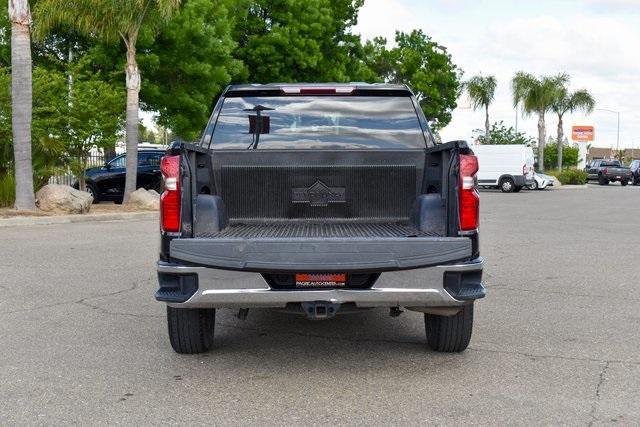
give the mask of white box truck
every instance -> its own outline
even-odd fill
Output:
[[[498,188],[503,192],[518,192],[526,186],[533,184],[534,178],[534,160],[533,151],[531,147],[523,145],[475,145],[471,148],[479,160],[478,185],[482,187]]]

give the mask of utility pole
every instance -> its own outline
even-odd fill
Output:
[[[597,111],[604,111],[616,114],[617,116],[617,132],[616,147],[616,151],[619,152],[619,148],[620,130],[620,118],[621,112],[619,111],[612,110],[608,109],[598,108]]]

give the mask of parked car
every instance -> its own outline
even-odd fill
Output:
[[[483,263],[478,247],[479,197],[476,186],[477,159],[464,141],[436,144],[416,98],[407,86],[384,84],[291,85],[271,84],[230,86],[223,92],[199,144],[179,144],[160,162],[165,184],[161,199],[161,243],[156,300],[167,303],[168,339],[177,353],[201,353],[212,347],[216,308],[235,308],[242,319],[252,307],[267,307],[305,315],[310,319],[328,319],[339,313],[379,307],[389,307],[391,316],[398,316],[403,308],[424,313],[427,345],[439,352],[460,352],[468,346],[472,330],[474,301],[486,295],[482,280]]]
[[[633,160],[630,165],[630,169],[632,176],[632,185],[639,185],[640,183],[640,160]]]
[[[631,181],[632,177],[630,169],[621,165],[621,163],[617,160],[605,160],[599,159],[593,161],[588,167],[587,172],[588,176],[587,180],[597,180],[600,185],[607,185],[611,182],[620,182],[622,186],[626,186]]]
[[[534,174],[534,179],[532,183],[527,186],[528,189],[533,190],[542,190],[550,186],[554,186],[554,178],[551,176],[536,172]]]
[[[126,154],[122,154],[115,157],[100,167],[89,168],[85,171],[86,191],[92,195],[95,203],[102,201],[109,201],[122,202],[124,194],[124,190],[126,170]],[[140,149],[138,153],[137,188],[153,189],[160,192],[162,179],[160,171],[160,161],[165,152],[164,150],[154,149]],[[79,184],[76,182],[73,187],[79,188]]]
[[[519,192],[522,188],[533,184],[534,180],[534,158],[532,148],[524,145],[474,145],[473,150],[479,161],[478,184],[482,187],[498,188],[504,193]]]

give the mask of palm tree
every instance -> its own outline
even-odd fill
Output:
[[[552,110],[558,115],[557,136],[558,160],[558,170],[562,169],[563,143],[564,138],[563,125],[563,115],[568,112],[572,113],[576,111],[580,110],[588,114],[592,112],[595,107],[595,99],[586,89],[578,90],[572,93],[569,92],[565,86],[557,94],[557,96],[552,105]]]
[[[108,42],[121,39],[126,49],[125,81],[127,93],[125,134],[127,155],[124,203],[128,203],[129,195],[136,190],[139,110],[139,95],[141,84],[141,76],[137,62],[136,49],[139,34],[143,25],[155,27],[168,18],[179,5],[181,0],[40,0],[36,7],[36,20],[41,33],[51,30],[60,24],[66,24],[89,36],[97,36]]]
[[[544,147],[546,135],[545,113],[551,110],[552,105],[557,96],[558,92],[565,86],[569,78],[567,74],[559,74],[555,76],[544,76],[537,78],[529,73],[517,72],[512,81],[512,87],[514,107],[521,103],[525,115],[538,114],[538,161],[539,169],[544,171]]]
[[[8,0],[8,15],[11,22],[11,45],[12,121],[15,185],[15,208],[19,210],[35,210],[31,140],[32,102],[32,66],[30,37],[31,15],[28,0]]]
[[[489,143],[490,137],[489,106],[494,99],[495,90],[497,85],[497,81],[494,75],[485,77],[481,76],[475,76],[465,83],[465,88],[471,100],[474,110],[481,108],[485,108],[485,141]]]

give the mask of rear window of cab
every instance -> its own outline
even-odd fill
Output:
[[[216,121],[210,148],[219,149],[370,149],[376,148],[391,149],[425,149],[426,141],[413,101],[410,96],[241,96],[225,98]]]

